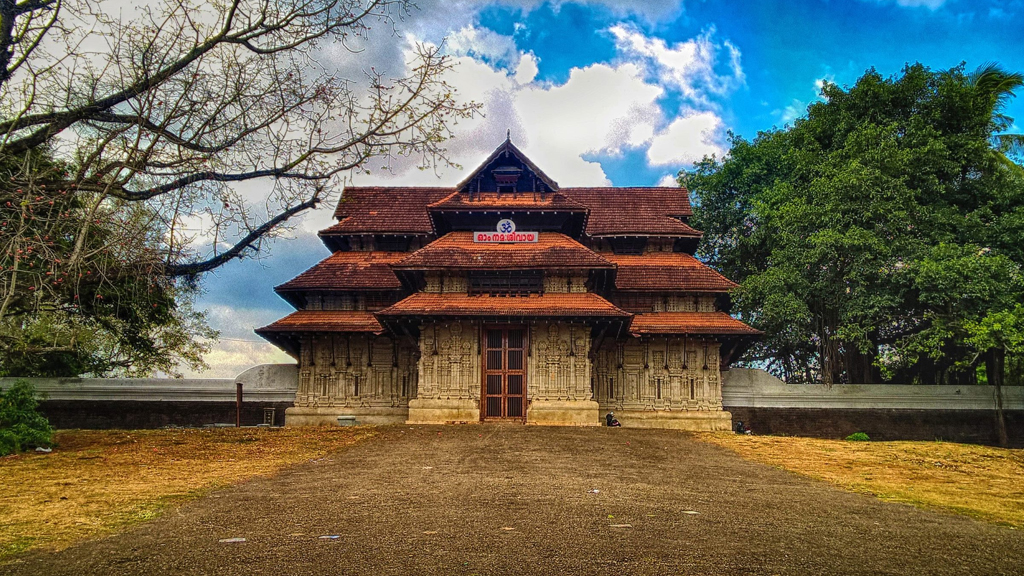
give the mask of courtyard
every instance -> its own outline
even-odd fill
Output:
[[[980,467],[954,471],[936,481],[969,485],[971,476],[979,493],[999,488],[1009,504],[991,513],[973,513],[983,521],[942,509],[914,507],[889,494],[890,503],[867,493],[871,477],[856,486],[830,477],[822,478],[847,490],[781,468],[786,456],[778,445],[801,439],[737,438],[721,435],[697,436],[666,430],[526,427],[519,425],[401,426],[343,431],[330,442],[283,456],[269,449],[281,467],[259,467],[261,439],[214,447],[217,460],[233,460],[221,483],[175,487],[183,498],[155,511],[152,519],[62,548],[29,550],[0,560],[0,574],[409,574],[1020,574],[1024,535],[1020,529],[1021,494],[1012,477],[987,479]],[[930,443],[910,443],[929,466],[939,469],[972,453],[972,462],[1006,460],[1013,471],[1020,463],[1020,451],[962,452],[935,464]],[[899,468],[899,462],[879,465],[834,443],[836,477],[859,467]],[[158,458],[124,475],[125,484],[157,464]],[[6,474],[25,462],[10,460],[0,463]],[[167,468],[167,478],[189,474]],[[94,461],[109,457],[110,452],[95,452]],[[936,445],[949,454],[957,445]],[[222,463],[207,466],[213,475]],[[46,462],[33,454],[24,460]]]

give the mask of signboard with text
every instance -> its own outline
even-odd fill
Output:
[[[474,242],[487,243],[534,243],[538,242],[539,232],[533,232],[517,231],[515,224],[511,219],[502,219],[498,223],[496,232],[474,232]]]

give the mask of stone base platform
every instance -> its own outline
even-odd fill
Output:
[[[526,424],[531,425],[566,426],[597,426],[601,425],[599,405],[594,401],[535,401],[530,402],[527,412]]]
[[[285,411],[285,426],[338,426],[338,416],[355,416],[358,425],[380,425],[405,423],[409,410],[403,407],[298,407],[292,406]]]
[[[636,428],[650,428],[673,429],[691,431],[730,431],[732,426],[732,418],[731,413],[724,411],[632,411],[625,410],[621,411],[614,411],[616,418],[623,427]]]
[[[480,411],[478,401],[470,399],[416,399],[409,402],[408,417],[405,423],[410,424],[440,424],[463,423],[480,423]]]

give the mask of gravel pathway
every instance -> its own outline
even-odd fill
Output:
[[[1024,533],[952,515],[925,511],[841,491],[776,469],[746,461],[724,449],[666,430],[547,428],[506,425],[383,428],[380,436],[320,460],[210,494],[123,534],[83,543],[59,553],[34,553],[0,568],[2,574],[48,575],[335,574],[886,574],[1024,574]],[[241,537],[245,542],[220,542]]]

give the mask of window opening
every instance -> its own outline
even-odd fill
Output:
[[[404,252],[409,250],[411,238],[398,236],[379,236],[375,238],[375,245],[377,250],[381,251]]]
[[[624,237],[622,238],[615,238],[609,239],[614,253],[620,255],[642,255],[647,243],[647,238]]]
[[[543,272],[538,270],[520,270],[503,272],[489,271],[470,273],[468,290],[470,294],[511,295],[519,295],[543,292]]]

